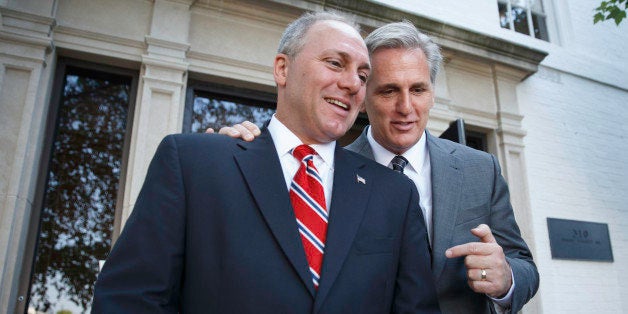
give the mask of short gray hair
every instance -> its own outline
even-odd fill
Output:
[[[442,55],[439,46],[428,36],[419,31],[411,22],[407,21],[391,23],[382,26],[373,31],[364,39],[371,57],[378,49],[421,49],[425,55],[430,69],[430,82],[434,85],[442,60]]]
[[[305,13],[300,17],[288,25],[281,38],[278,49],[278,53],[286,54],[290,58],[294,58],[301,50],[305,43],[305,37],[310,28],[316,23],[320,21],[336,21],[344,23],[352,27],[359,33],[360,29],[359,27],[351,17],[332,11],[322,11],[320,12],[309,12]]]

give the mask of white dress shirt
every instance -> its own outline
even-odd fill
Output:
[[[268,129],[273,140],[282,169],[288,192],[292,181],[301,164],[294,156],[290,154],[291,150],[300,145],[303,144],[300,139],[273,115],[268,125]],[[336,141],[324,144],[315,144],[309,145],[319,154],[313,157],[313,162],[319,173],[322,179],[327,209],[329,214],[330,208],[333,183],[334,165],[334,154]]]
[[[424,134],[417,143],[401,155],[409,161],[404,170],[404,174],[410,178],[415,184],[420,197],[420,206],[424,217],[430,243],[432,243],[432,195],[431,172],[431,166],[427,146],[426,137]],[[370,126],[367,131],[367,138],[372,149],[375,161],[392,169],[391,161],[396,155],[385,148],[375,141],[372,135]]]
[[[423,213],[427,229],[429,241],[431,245],[433,236],[432,217],[432,195],[431,172],[431,166],[425,132],[416,144],[401,155],[409,161],[403,173],[409,177],[416,185],[420,198],[420,206]],[[367,134],[367,138],[372,149],[375,161],[392,169],[391,161],[396,155],[385,148],[374,139],[370,127],[368,127]],[[498,313],[506,313],[512,301],[512,296],[515,285],[514,277],[511,270],[512,284],[509,291],[503,298],[499,299],[489,297],[493,302]]]

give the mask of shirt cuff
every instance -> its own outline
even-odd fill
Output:
[[[512,298],[514,291],[515,285],[515,281],[514,276],[511,268],[511,278],[512,282],[511,286],[506,295],[502,298],[494,298],[490,296],[487,295],[491,300],[493,302],[498,313],[506,313],[506,312],[510,307],[512,303]]]

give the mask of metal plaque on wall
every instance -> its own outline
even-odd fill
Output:
[[[613,261],[613,257],[608,228],[608,224],[582,221],[569,220],[553,218],[547,218],[552,258],[559,259],[599,261]]]

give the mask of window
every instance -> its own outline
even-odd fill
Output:
[[[28,312],[47,313],[59,313],[63,312],[82,313],[90,311],[94,283],[102,261],[106,259],[112,243],[121,176],[124,172],[124,153],[128,140],[127,123],[131,120],[132,104],[137,78],[131,71],[106,68],[110,71],[102,71],[103,67],[61,59],[58,64],[51,110],[51,123],[54,128],[52,132],[48,166],[45,172],[45,180],[34,263],[31,274]]]
[[[234,88],[229,86],[213,85],[201,83],[191,83],[188,88],[185,114],[183,132],[202,133],[210,127],[217,131],[224,126],[230,126],[247,120],[256,124],[260,127],[271,118],[275,111],[275,96],[272,94],[248,90]]]
[[[222,85],[197,82],[192,82],[188,84],[185,114],[183,128],[183,132],[202,133],[210,127],[217,131],[224,126],[230,126],[247,120],[252,122],[260,127],[271,118],[275,111],[276,105],[276,98],[274,94]],[[350,143],[359,136],[360,132],[368,122],[366,115],[361,112],[352,128],[348,130],[347,134],[338,140],[339,145],[344,146]]]
[[[513,30],[519,33],[529,35],[542,40],[549,41],[546,24],[546,19],[541,0],[498,0],[498,7],[500,19],[500,24],[502,28]]]

